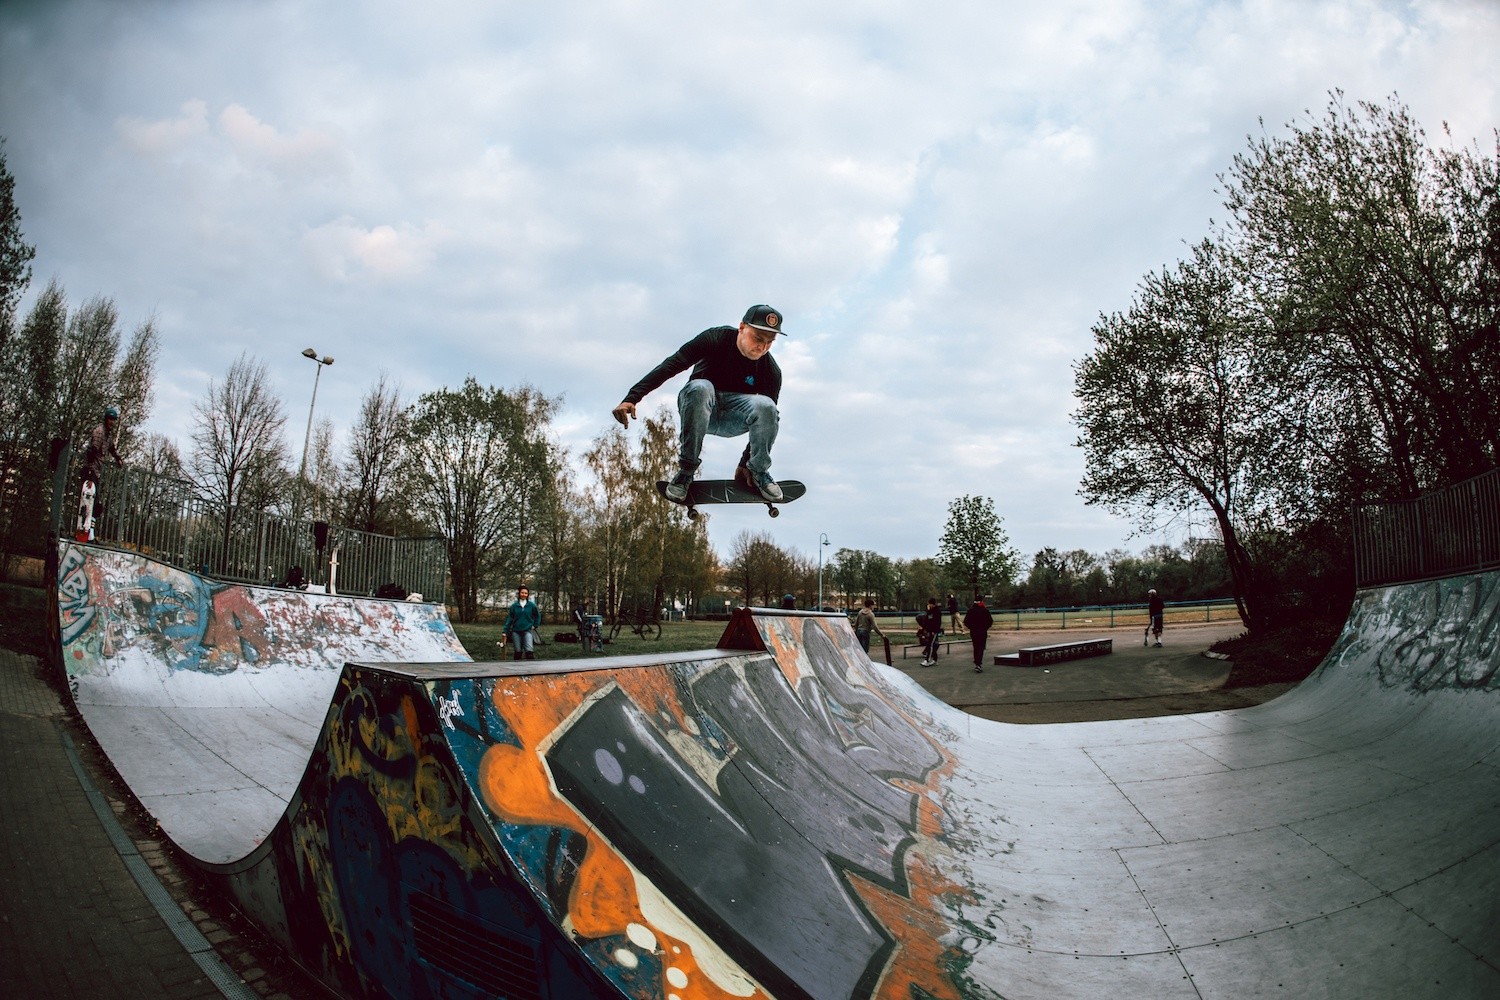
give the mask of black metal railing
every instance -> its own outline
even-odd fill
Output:
[[[1409,501],[1368,505],[1355,509],[1353,529],[1357,586],[1362,587],[1425,579],[1500,568],[1500,468],[1445,488],[1435,490]]]
[[[301,567],[307,583],[348,595],[373,595],[388,583],[435,603],[445,600],[447,557],[443,539],[437,536],[406,538],[372,533],[331,525],[320,531],[313,520],[293,519],[262,510],[235,508],[228,512],[199,496],[189,481],[129,468],[105,470],[94,536],[104,543],[121,545],[190,570],[221,579],[257,583],[283,583],[291,567]],[[63,530],[70,530],[73,519],[69,510]]]

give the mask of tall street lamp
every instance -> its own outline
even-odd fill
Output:
[[[818,611],[822,613],[823,607],[823,549],[830,544],[826,533],[820,533],[818,582]]]
[[[308,358],[316,363],[317,369],[309,412],[299,475],[298,502],[294,511],[293,521],[297,522],[303,496],[306,486],[306,469],[317,391],[323,367],[334,364],[334,358],[330,356],[320,357],[314,348],[310,347],[301,352],[303,356]]]

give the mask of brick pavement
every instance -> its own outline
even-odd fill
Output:
[[[171,847],[152,835],[91,745],[86,730],[43,676],[38,660],[0,647],[0,931],[0,993],[43,1000],[86,996],[103,1000],[213,1000],[220,997],[289,1000],[327,996],[196,879],[196,874],[178,863]],[[95,808],[107,810],[113,821],[101,819]]]

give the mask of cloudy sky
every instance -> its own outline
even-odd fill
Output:
[[[149,427],[188,446],[190,408],[245,350],[265,363],[286,407],[288,444],[298,458],[316,368],[299,354],[308,345],[337,359],[318,385],[317,412],[344,430],[382,371],[414,396],[466,378],[506,388],[525,382],[565,399],[557,431],[576,455],[610,425],[609,410],[640,375],[704,327],[736,322],[749,304],[768,301],[785,313],[788,334],[774,349],[786,376],[774,475],[806,481],[810,493],[772,522],[757,508],[723,508],[709,528],[721,553],[747,528],[813,556],[820,540],[905,558],[934,555],[950,500],[969,493],[992,497],[1015,546],[1027,556],[1045,546],[1103,551],[1182,539],[1189,525],[1145,536],[1076,496],[1083,463],[1071,421],[1072,366],[1090,347],[1094,319],[1127,306],[1142,275],[1174,262],[1222,214],[1218,179],[1252,136],[1321,117],[1331,90],[1377,103],[1397,94],[1437,142],[1493,144],[1500,117],[1500,5],[1491,2],[1054,0],[1050,2],[629,0],[552,4],[506,0],[0,0],[0,127],[28,242],[36,246],[32,295],[55,277],[75,305],[97,294],[114,299],[126,329],[154,317],[163,347]],[[743,443],[709,439],[705,475],[728,475]],[[681,376],[644,405],[672,405]]]

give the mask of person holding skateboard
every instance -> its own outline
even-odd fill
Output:
[[[94,541],[94,523],[104,514],[104,503],[99,498],[103,462],[111,456],[117,468],[124,464],[117,446],[120,411],[116,405],[109,405],[105,409],[100,423],[94,427],[85,446],[79,480],[80,500],[76,537],[81,541]]]
[[[1148,591],[1148,612],[1149,620],[1143,640],[1143,645],[1148,643],[1148,636],[1154,634],[1156,640],[1155,647],[1162,647],[1161,638],[1164,621],[1164,602],[1154,587]]]
[[[750,306],[739,325],[708,328],[683,345],[637,382],[611,413],[627,429],[631,418],[637,416],[636,405],[668,380],[691,367],[690,379],[677,395],[680,424],[679,469],[665,489],[668,500],[684,501],[701,463],[703,436],[735,437],[748,433],[749,441],[734,475],[736,482],[768,501],[782,501],[784,492],[770,475],[771,451],[779,429],[778,401],[783,378],[778,363],[768,354],[778,335],[784,334],[782,313],[768,305]]]
[[[923,659],[920,665],[925,668],[936,665],[938,658],[938,649],[943,629],[943,613],[935,597],[930,597],[927,601],[926,611],[916,617],[919,639],[923,646]]]
[[[109,405],[104,410],[101,422],[93,428],[85,448],[80,482],[94,482],[96,486],[100,482],[103,462],[108,457],[112,457],[117,467],[122,466],[123,462],[117,446],[120,411],[116,405]]]
[[[882,639],[886,638],[885,633],[879,628],[874,611],[874,600],[870,598],[865,598],[863,606],[859,611],[854,625],[856,636],[864,652],[868,655],[870,646],[871,632],[879,634]]]

